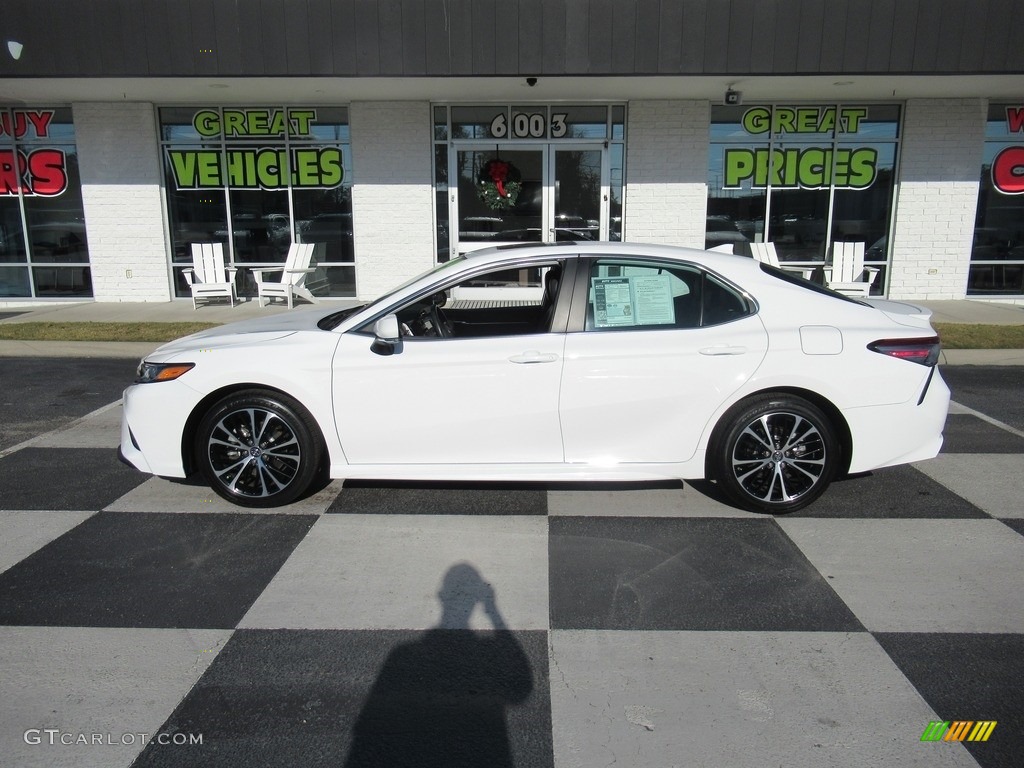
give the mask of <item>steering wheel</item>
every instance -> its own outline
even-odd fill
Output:
[[[453,325],[446,315],[442,310],[438,304],[432,304],[431,314],[437,331],[437,335],[442,338],[450,338],[454,336]]]

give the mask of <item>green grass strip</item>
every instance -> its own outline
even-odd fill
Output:
[[[215,327],[219,324],[184,322],[117,323],[107,322],[73,322],[57,323],[35,322],[0,322],[0,340],[43,341],[131,342],[161,342],[170,341],[203,330]]]
[[[948,349],[1024,349],[1024,325],[993,325],[958,323],[935,323],[934,326],[939,334],[943,348]]]

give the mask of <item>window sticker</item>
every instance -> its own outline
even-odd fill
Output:
[[[592,278],[594,302],[594,323],[596,328],[611,328],[674,324],[675,317],[670,274],[621,277],[602,277]]]

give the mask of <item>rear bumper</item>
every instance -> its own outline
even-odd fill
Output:
[[[934,458],[942,447],[942,435],[950,400],[950,392],[939,371],[935,368],[925,391],[909,401],[891,406],[849,409],[843,412],[851,431],[853,447],[849,471],[854,473]]]

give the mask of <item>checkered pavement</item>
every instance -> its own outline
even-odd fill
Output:
[[[993,424],[967,408],[953,408],[943,454],[935,460],[844,480],[804,512],[778,518],[741,512],[718,500],[713,485],[562,486],[336,483],[283,510],[246,511],[227,504],[200,485],[146,477],[116,462],[119,405],[114,404],[0,457],[0,682],[0,766],[554,766],[1012,766],[1024,751],[1024,512],[1017,498],[1024,469],[1024,434]],[[935,720],[998,720],[989,742],[963,744],[919,740]]]

